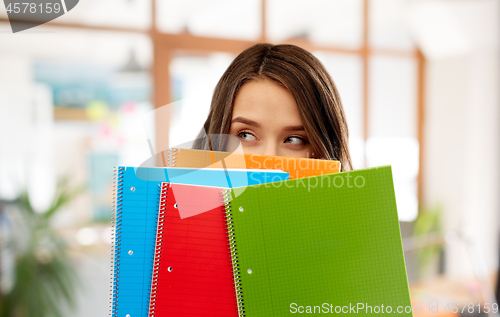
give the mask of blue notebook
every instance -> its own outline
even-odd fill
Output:
[[[116,186],[114,204],[115,222],[115,233],[113,245],[111,317],[117,317],[121,316],[147,317],[148,313],[154,256],[160,193],[160,186],[162,182],[229,188],[261,184],[289,179],[289,174],[281,171],[267,170],[231,170],[209,169],[126,167],[120,166],[115,169]]]

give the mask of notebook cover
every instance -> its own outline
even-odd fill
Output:
[[[162,187],[161,209],[158,223],[156,255],[150,305],[150,317],[162,316],[238,316],[233,280],[231,260],[228,250],[228,244],[224,212],[224,206],[221,195],[221,188],[164,183]],[[196,215],[189,217],[181,217],[180,213]]]
[[[148,311],[154,252],[161,183],[167,181],[182,183],[191,183],[210,186],[230,187],[240,184],[254,184],[266,181],[282,179],[288,179],[288,174],[278,171],[255,172],[251,171],[193,170],[189,173],[185,170],[170,168],[138,168],[121,166],[115,169],[116,186],[114,204],[114,211],[116,220],[114,241],[112,245],[113,256],[111,317],[131,315],[135,317],[148,316]]]
[[[360,309],[357,314],[372,315],[368,307],[390,306],[393,314],[399,306],[411,306],[394,192],[391,167],[384,167],[345,172],[302,180],[291,180],[269,186],[250,186],[237,197],[233,197],[238,188],[227,190],[226,195],[232,195],[232,200],[227,204],[229,224],[234,226],[234,231],[230,235],[232,255],[237,254],[238,265],[235,269],[235,276],[241,280],[239,297],[245,302],[239,315],[252,316],[283,316],[302,311],[313,310],[334,313],[337,306],[343,309],[363,304],[367,310]]]
[[[340,172],[340,161],[303,158],[299,158],[242,153],[232,153],[216,151],[210,151],[187,149],[171,148],[168,153],[168,166],[181,167],[190,167],[231,168],[264,169],[272,169],[283,170],[289,174],[290,179],[302,178],[306,177],[336,173]]]

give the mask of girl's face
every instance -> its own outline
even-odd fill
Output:
[[[234,101],[230,134],[238,136],[240,140],[245,153],[296,157],[312,157],[312,148],[300,117],[297,104],[291,93],[284,87],[273,81],[265,79],[266,80],[253,80],[246,83],[239,89]]]

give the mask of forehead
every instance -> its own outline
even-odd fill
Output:
[[[253,80],[248,82],[241,86],[234,100],[232,116],[234,118],[240,116],[259,122],[291,125],[296,124],[302,124],[297,104],[292,94],[283,86],[271,80],[265,79],[263,80]]]

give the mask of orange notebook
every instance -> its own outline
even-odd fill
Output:
[[[176,148],[168,149],[167,167],[213,168],[273,169],[280,170],[289,173],[290,179],[302,178],[306,177],[323,175],[340,172],[340,161],[305,158],[300,158],[241,153],[237,153]]]

